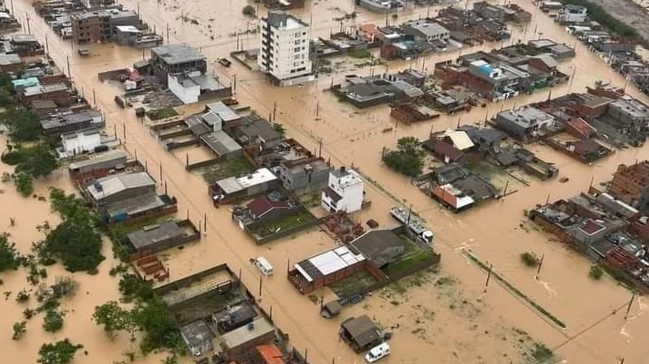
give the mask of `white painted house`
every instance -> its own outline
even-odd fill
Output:
[[[315,80],[312,71],[312,63],[309,57],[310,51],[310,26],[299,19],[287,13],[278,11],[269,11],[268,16],[260,19],[260,48],[258,58],[258,65],[261,72],[269,75],[272,81],[282,86],[287,86]]]
[[[99,130],[91,130],[87,131],[81,131],[68,134],[64,134],[61,136],[63,151],[66,155],[73,155],[80,154],[94,150],[94,148],[101,145],[101,136]]]
[[[322,198],[321,203],[323,208],[330,212],[338,212],[342,211],[350,213],[360,210],[363,201],[364,191],[364,182],[355,170],[349,170],[342,167],[338,170],[332,170],[329,175],[328,186],[322,192]]]

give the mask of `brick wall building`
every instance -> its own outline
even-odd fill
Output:
[[[618,199],[632,206],[643,212],[649,211],[649,161],[644,161],[628,166],[624,165],[620,165],[615,173],[609,190],[610,194],[614,196]]]

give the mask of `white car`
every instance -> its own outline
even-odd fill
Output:
[[[383,343],[371,349],[365,356],[365,361],[368,363],[374,363],[387,356],[390,355],[390,347],[387,343]]]

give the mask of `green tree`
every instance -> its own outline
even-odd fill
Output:
[[[273,129],[282,136],[283,136],[286,134],[286,130],[284,126],[282,124],[278,123],[273,123]]]
[[[63,326],[64,321],[63,316],[60,312],[51,309],[46,311],[46,315],[44,316],[43,327],[45,331],[50,332],[55,332],[60,330]]]
[[[531,252],[525,252],[520,255],[521,260],[526,266],[531,267],[537,267],[539,264],[539,259],[535,253]]]
[[[32,195],[34,189],[33,186],[33,180],[32,176],[26,173],[18,173],[15,177],[15,182],[18,192],[24,197],[28,197]]]
[[[88,212],[84,213],[78,213],[68,218],[47,234],[46,241],[46,249],[51,255],[60,259],[63,263],[66,269],[71,272],[84,271],[91,273],[97,273],[97,266],[106,258],[101,254],[102,242],[101,237],[97,229],[94,225],[94,221],[92,215]]]
[[[32,147],[19,149],[22,156],[21,161],[16,168],[16,173],[24,173],[28,174],[34,178],[46,177],[58,168],[58,162],[50,145],[43,142],[44,143],[39,143]]]
[[[173,348],[177,347],[180,336],[176,323],[166,304],[160,298],[156,297],[145,303],[139,303],[136,308],[132,311],[134,322],[145,334],[140,346],[143,353],[147,353],[157,348]]]
[[[0,88],[0,107],[7,107],[11,106],[13,102],[11,92],[3,88]]]
[[[424,153],[420,146],[420,142],[414,137],[405,137],[398,140],[397,149],[384,151],[382,158],[383,161],[387,166],[396,171],[407,176],[414,177],[419,175],[423,166]]]
[[[6,233],[2,233],[0,236],[0,272],[8,270],[16,270],[21,264],[23,259],[15,248],[15,244],[9,240],[9,235]]]
[[[603,277],[604,273],[604,271],[599,265],[595,264],[590,267],[589,274],[590,277],[595,280],[599,280]]]
[[[17,322],[13,324],[13,331],[12,340],[19,340],[23,337],[26,332],[26,321],[20,321],[22,322]]]
[[[56,211],[64,218],[68,218],[78,213],[87,214],[89,213],[89,208],[84,200],[75,196],[74,194],[66,195],[63,190],[56,188],[52,188],[50,192],[50,201],[52,210]]]
[[[68,338],[54,343],[43,344],[39,350],[37,362],[41,364],[69,364],[72,360],[77,350],[83,348],[83,345],[74,345]]]
[[[56,299],[64,298],[65,297],[69,298],[75,295],[79,285],[80,284],[71,277],[65,276],[63,277],[59,276],[55,278],[55,283],[49,287],[51,292],[52,292],[52,296]]]
[[[248,17],[252,18],[256,16],[256,10],[254,6],[250,5],[246,5],[242,10],[242,14]]]
[[[34,111],[21,107],[11,108],[0,115],[0,122],[6,125],[9,130],[9,133],[12,139],[19,142],[26,141],[34,141],[40,138],[41,134],[41,125],[38,116]]]
[[[135,299],[141,302],[144,302],[153,299],[154,295],[151,283],[144,280],[133,274],[127,273],[122,276],[119,283],[119,289],[126,301],[131,301]]]
[[[103,325],[105,331],[109,337],[113,337],[117,331],[126,330],[130,335],[133,340],[136,327],[131,312],[123,309],[119,305],[116,301],[110,301],[99,306],[96,306],[92,318],[99,325]]]

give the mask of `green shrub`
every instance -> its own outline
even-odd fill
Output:
[[[531,252],[525,252],[520,255],[521,260],[526,266],[531,267],[537,267],[539,264],[539,260],[535,253]]]
[[[54,310],[47,310],[44,319],[43,324],[43,328],[48,332],[54,332],[58,331],[62,328],[64,320],[62,314]]]
[[[599,265],[595,264],[591,266],[589,272],[589,277],[590,277],[595,280],[599,280],[603,277],[604,273],[604,271]]]

